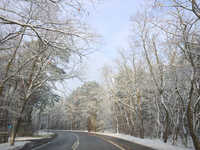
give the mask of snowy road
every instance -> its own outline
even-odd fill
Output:
[[[54,131],[59,134],[60,134],[59,138],[50,143],[44,145],[34,149],[32,150],[129,150],[153,150],[153,149],[143,146],[121,139],[107,136],[103,135],[89,133],[81,132],[61,131]]]

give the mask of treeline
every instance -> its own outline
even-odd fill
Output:
[[[105,66],[102,72],[104,81],[103,83],[107,90],[109,99],[115,104],[115,108],[116,126],[119,132],[130,134],[134,136],[138,136],[142,138],[147,137],[163,139],[166,144],[169,138],[174,146],[180,138],[183,144],[187,147],[188,138],[192,139],[195,149],[200,149],[200,85],[200,49],[199,36],[200,26],[199,3],[195,1],[174,1],[176,0],[162,1],[157,1],[146,1],[146,6],[142,6],[140,10],[136,14],[131,16],[131,33],[129,39],[130,48],[127,49],[123,48],[118,49],[119,56],[116,58],[114,66]]]
[[[48,124],[49,129],[72,130],[88,130],[88,132],[92,131],[95,132],[104,131],[102,130],[107,129],[112,122],[112,118],[110,118],[111,111],[109,102],[104,95],[104,91],[100,85],[95,81],[90,81],[85,83],[80,87],[79,87],[72,92],[67,98],[61,97],[59,103],[55,103],[54,107],[52,107],[46,108],[45,112],[48,112],[49,121],[47,121],[47,115],[44,114],[46,113],[42,113],[43,116],[40,125],[41,128],[46,129]],[[38,112],[34,122],[36,123],[40,120],[38,120],[40,114]]]
[[[38,112],[44,112],[46,105],[53,106],[54,102],[59,100],[59,96],[54,93],[52,89],[56,89],[55,83],[58,82],[62,83],[65,79],[77,78],[82,79],[84,72],[84,66],[81,62],[82,57],[92,51],[88,51],[95,45],[99,45],[99,37],[85,22],[84,17],[87,13],[82,2],[78,1],[30,0],[26,1],[22,0],[13,0],[9,1],[5,0],[1,0],[0,5],[0,132],[6,132],[11,129],[11,137],[10,146],[14,145],[14,140],[17,134],[25,135],[28,131],[33,132],[31,124],[32,117]],[[89,1],[92,3],[99,2],[98,1]]]
[[[88,129],[88,131],[97,131],[105,129],[112,129],[117,132],[131,135],[142,138],[148,137],[162,139],[165,143],[169,141],[175,146],[180,139],[183,145],[188,146],[188,142],[191,138],[195,149],[200,149],[200,88],[200,48],[199,37],[200,27],[199,3],[196,0],[188,1],[167,0],[169,1],[151,0],[153,1],[146,1],[146,6],[143,5],[137,13],[131,16],[131,31],[129,39],[130,48],[118,48],[118,56],[115,60],[113,65],[105,65],[102,69],[102,81],[100,85],[95,82],[90,82],[85,84],[81,87],[76,89],[67,99],[65,107],[66,114],[65,121],[65,129]]]

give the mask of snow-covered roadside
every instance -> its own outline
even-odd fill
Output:
[[[96,133],[95,131],[95,134],[100,134],[104,135],[111,136],[123,139],[134,142],[135,143],[149,147],[159,150],[195,150],[195,148],[186,148],[181,144],[176,145],[178,146],[174,146],[169,143],[165,143],[162,141],[158,139],[143,139],[135,137],[128,135],[113,133]]]
[[[10,145],[9,141],[8,143],[0,144],[0,150],[16,150],[22,147],[27,143],[30,141],[19,141],[21,142],[18,141],[14,143],[16,144],[14,146],[10,146]]]
[[[181,143],[177,143],[177,146],[175,146],[171,145],[170,141],[167,142],[169,143],[164,143],[164,142],[158,139],[143,139],[135,137],[128,135],[114,133],[113,131],[108,131],[108,130],[103,133],[97,132],[91,132],[89,133],[100,134],[110,136],[116,137],[119,138],[126,140],[142,145],[153,148],[159,150],[195,150],[195,149],[192,144],[192,141],[189,145],[189,147],[193,147],[191,148],[185,148]],[[81,132],[88,132],[87,130],[81,131],[83,130],[56,130],[59,131],[64,131]]]
[[[45,137],[17,137],[15,140],[15,144],[14,146],[10,146],[10,143],[9,142],[7,143],[0,144],[0,150],[16,150],[22,147],[27,143],[30,142],[25,140],[40,139],[47,138],[46,136],[48,136],[48,133],[43,131],[39,131],[38,135],[44,136]],[[50,135],[55,133],[49,132],[49,136]]]

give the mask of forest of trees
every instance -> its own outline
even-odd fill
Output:
[[[25,128],[31,128],[32,117],[37,110],[43,111],[46,105],[53,106],[54,102],[59,100],[59,96],[53,93],[53,89],[57,90],[55,85],[58,81],[61,83],[68,79],[74,78],[78,78],[81,80],[83,78],[85,68],[82,62],[82,58],[93,51],[95,45],[96,49],[100,43],[100,37],[90,26],[85,23],[84,16],[88,15],[84,7],[84,3],[77,1],[65,0],[67,1],[55,0],[1,0],[0,3],[0,131],[5,133],[8,129],[8,125],[12,124],[10,145],[14,145],[14,141],[16,133],[20,134],[20,128],[23,135],[28,133]],[[91,3],[99,3],[99,1],[92,0]]]
[[[107,130],[111,130],[117,133],[129,134],[136,137],[145,138],[153,138],[162,139],[165,143],[170,142],[175,146],[180,139],[183,145],[188,146],[188,141],[192,140],[195,149],[200,150],[200,34],[200,3],[195,0],[146,0],[137,13],[131,15],[131,19],[130,35],[128,39],[129,48],[121,47],[117,48],[118,56],[114,60],[112,65],[105,64],[100,72],[101,76],[101,81],[89,81],[78,87],[66,97],[60,97],[53,92],[56,82],[62,82],[67,79],[74,78],[82,79],[84,72],[84,65],[79,60],[87,54],[93,44],[99,44],[99,36],[79,19],[83,15],[87,15],[82,3],[67,1],[41,1],[37,0],[21,1],[16,1],[15,6],[7,1],[3,0],[0,4],[0,19],[1,23],[0,46],[0,99],[0,126],[1,132],[6,131],[9,123],[13,123],[12,134],[14,140],[16,133],[25,134],[24,130],[36,131],[40,129],[85,130],[96,132]],[[58,17],[61,11],[66,13],[67,17]],[[25,3],[30,7],[24,7]],[[23,127],[25,124],[27,129]]]

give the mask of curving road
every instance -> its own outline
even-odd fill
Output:
[[[136,144],[132,142],[121,139],[108,136],[101,135],[83,132],[62,131],[61,131],[52,131],[59,134],[59,137],[53,141],[52,140],[51,142],[38,147],[31,150],[154,150],[151,148]]]

